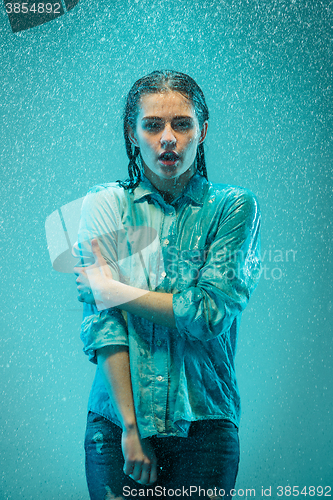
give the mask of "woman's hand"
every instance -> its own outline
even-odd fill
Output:
[[[129,430],[124,430],[122,436],[122,450],[125,461],[124,468],[124,473],[140,484],[148,485],[154,483],[157,479],[157,460],[153,449],[148,439],[140,439],[137,428]]]
[[[77,285],[77,289],[79,293],[78,300],[84,302],[91,304],[99,304],[103,303],[103,299],[109,294],[113,279],[111,271],[102,255],[96,238],[91,241],[93,254],[95,258],[95,262],[93,265],[86,267],[74,267],[74,273],[77,277],[76,281]]]

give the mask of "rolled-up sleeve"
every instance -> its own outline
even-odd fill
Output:
[[[128,340],[127,325],[124,317],[122,311],[116,308],[112,309],[108,309],[96,314],[89,315],[84,318],[81,327],[81,332],[80,337],[84,345],[83,350],[91,362],[97,364],[96,350],[109,345],[117,345],[128,346]]]
[[[78,235],[78,240],[73,247],[72,252],[79,261],[76,267],[87,267],[95,262],[91,247],[91,239],[96,238],[103,256],[111,270],[114,279],[120,281],[117,250],[117,232],[121,227],[119,209],[112,194],[112,190],[97,186],[89,191],[83,202]],[[117,345],[128,346],[128,333],[125,313],[116,308],[108,309],[99,312],[95,305],[83,303],[83,318],[80,337],[84,345],[83,350],[89,357],[90,362],[97,363],[96,350],[109,345]]]
[[[177,329],[181,335],[188,336],[202,340],[209,340],[228,331],[237,315],[243,311],[247,304],[251,294],[257,285],[260,275],[260,213],[258,203],[253,194],[246,190],[237,189],[228,199],[222,208],[216,234],[206,253],[206,259],[200,270],[196,284],[180,292],[173,295],[173,310],[175,317]]]

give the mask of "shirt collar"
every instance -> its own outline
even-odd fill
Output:
[[[204,197],[207,187],[208,183],[207,179],[197,172],[193,176],[188,183],[183,192],[177,199],[177,200],[183,197],[188,197],[197,204],[202,205]],[[152,184],[146,176],[142,173],[142,179],[139,184],[134,190],[133,194],[134,198],[134,203],[144,198],[148,198],[163,199],[160,193]]]

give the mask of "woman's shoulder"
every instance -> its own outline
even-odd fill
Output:
[[[124,188],[120,186],[117,182],[112,182],[108,183],[104,183],[98,184],[90,188],[84,198],[83,202],[82,209],[87,212],[98,213],[103,210],[111,211],[115,213],[120,213],[122,210],[123,202],[125,197],[124,194]]]
[[[107,183],[104,183],[98,184],[92,187],[88,190],[87,194],[91,194],[101,192],[113,194],[118,194],[123,193],[124,189],[124,188],[119,185],[119,183],[115,182],[111,182]]]
[[[249,189],[244,187],[234,185],[217,183],[217,184],[210,183],[209,190],[209,194],[210,198],[215,197],[219,201],[226,201],[235,202],[238,200],[244,203],[254,204],[258,204],[258,200],[256,195]]]
[[[209,201],[213,209],[217,213],[219,213],[222,219],[228,218],[230,216],[248,220],[252,220],[260,217],[260,208],[258,200],[255,194],[249,189],[239,186],[227,184],[211,184],[209,191]]]
[[[111,182],[105,183],[98,184],[90,188],[87,193],[86,198],[90,198],[97,202],[97,201],[108,200],[111,202],[121,202],[124,198],[124,187],[120,186],[118,182]]]

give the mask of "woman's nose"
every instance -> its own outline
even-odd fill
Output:
[[[170,125],[171,124],[167,124],[164,129],[161,136],[161,145],[163,146],[169,144],[176,144],[176,139],[173,133],[172,128]]]

